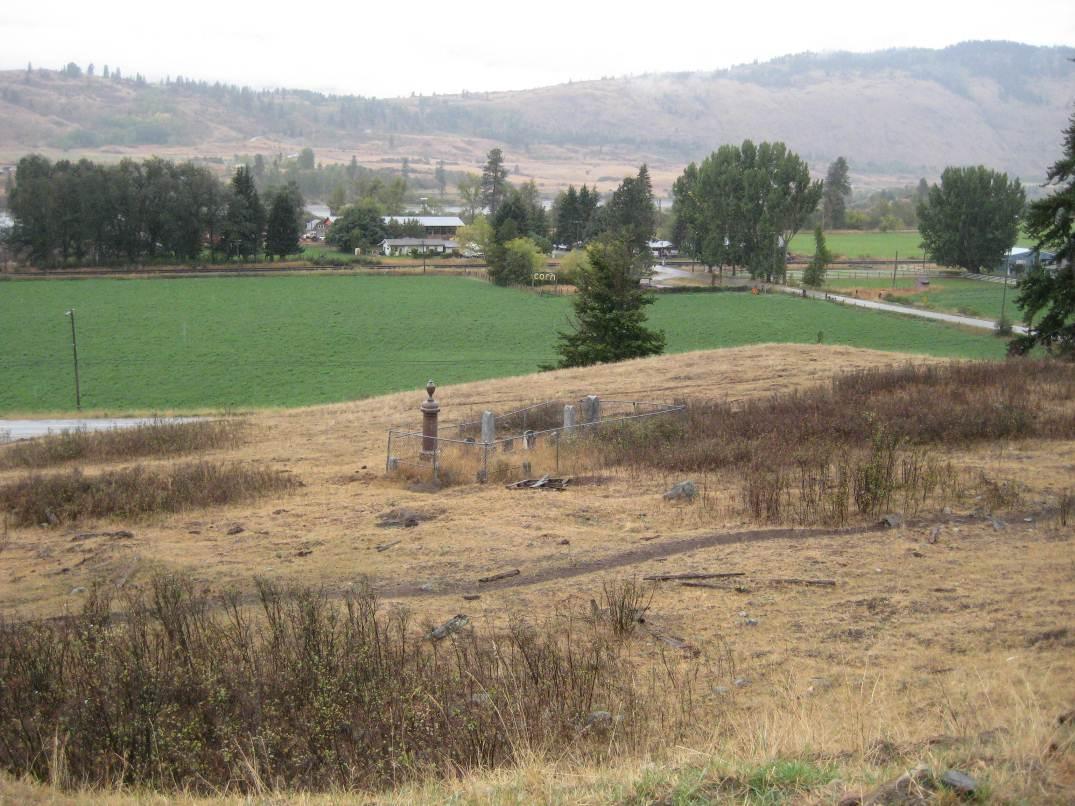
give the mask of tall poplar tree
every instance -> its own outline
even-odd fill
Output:
[[[846,224],[846,198],[851,192],[848,163],[844,157],[840,156],[829,166],[824,183],[823,208],[824,225],[838,229],[844,228]]]

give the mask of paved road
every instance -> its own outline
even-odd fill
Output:
[[[28,439],[54,433],[81,429],[92,431],[127,428],[149,423],[162,421],[162,418],[106,418],[108,419],[72,419],[10,420],[0,419],[0,442]],[[197,418],[163,418],[167,422],[181,422],[193,420]]]
[[[997,324],[993,320],[962,316],[889,303],[878,302],[811,290],[805,290],[805,296],[843,304],[939,321],[993,331]],[[784,286],[773,286],[776,290],[796,296],[804,296],[804,289]],[[1025,335],[1028,329],[1024,326],[1014,325],[1013,332]]]
[[[696,278],[699,274],[684,270],[661,264],[652,267],[653,275],[651,279],[651,285],[655,287],[668,287],[671,285],[668,281],[674,278]]]

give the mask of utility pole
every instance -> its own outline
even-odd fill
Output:
[[[78,360],[75,315],[75,309],[73,308],[66,311],[66,315],[70,318],[71,327],[74,373],[76,397],[76,409],[81,410],[80,386],[79,377],[79,367]]]
[[[898,264],[898,250],[896,250],[895,255],[893,271],[892,288],[895,289],[896,285],[896,280]]]

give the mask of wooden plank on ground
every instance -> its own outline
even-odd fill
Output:
[[[519,569],[515,569],[508,571],[477,579],[479,583],[489,583],[513,577],[518,575],[521,573]]]
[[[660,574],[643,577],[644,581],[666,581],[689,580],[701,580],[740,577],[745,576],[747,572],[725,572],[721,573],[691,573],[669,574]]]

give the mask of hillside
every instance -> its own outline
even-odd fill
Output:
[[[491,144],[504,145],[508,163],[555,185],[570,181],[619,181],[621,168],[645,160],[656,165],[655,180],[663,188],[689,159],[697,159],[721,144],[746,139],[782,139],[819,169],[838,155],[846,156],[856,174],[895,177],[935,176],[948,164],[983,163],[1036,181],[1055,157],[1060,133],[1075,100],[1070,48],[1047,48],[1000,42],[970,42],[940,50],[899,49],[867,54],[801,54],[720,71],[648,75],[572,83],[529,90],[380,100],[291,90],[262,91],[176,79],[165,83],[67,76],[50,70],[0,72],[0,160],[10,161],[31,150],[77,155],[152,151],[177,156],[232,157],[235,153],[289,151],[302,144],[316,147],[320,160],[345,160],[355,153],[363,163],[395,163],[407,156],[421,173],[421,164],[443,159],[450,167],[474,169]]]
[[[387,428],[419,426],[422,374],[409,392],[321,407],[263,412],[231,420],[234,439],[196,449],[132,441],[121,454],[73,454],[56,441],[0,450],[0,503],[73,473],[91,489],[130,471],[149,479],[198,464],[278,473],[297,480],[287,491],[171,511],[101,514],[51,525],[15,520],[1,530],[0,713],[23,717],[0,741],[0,803],[247,803],[257,799],[301,803],[838,803],[846,793],[866,793],[920,765],[967,772],[979,783],[976,803],[1070,804],[1075,779],[1073,682],[1071,468],[1075,462],[1071,369],[1023,362],[957,368],[900,354],[823,345],[757,345],[438,387],[442,435],[486,409],[503,414],[529,403],[601,394],[606,412],[616,400],[686,400],[689,414],[603,443],[639,447],[635,453],[601,453],[586,439],[568,438],[558,450],[504,448],[496,461],[505,481],[545,472],[575,476],[566,491],[520,490],[459,477],[449,486],[426,483],[428,468],[385,474]],[[452,709],[414,698],[431,716],[391,747],[369,726],[412,690],[364,705],[372,681],[349,676],[373,655],[347,651],[364,590],[377,594],[380,625],[404,624],[413,650],[432,660]],[[886,529],[852,503],[845,525],[814,523],[806,481],[814,462],[876,461],[882,433],[917,435],[891,457],[903,480],[891,503],[902,517]],[[568,674],[535,673],[469,688],[452,665],[497,641],[496,669],[512,661],[512,636],[551,636],[527,661],[548,665],[559,647],[609,647],[575,667],[588,669],[614,653],[622,673],[575,706]],[[764,477],[714,446],[726,439],[751,455],[787,456],[787,505],[776,513],[753,515],[747,491]],[[618,639],[610,631],[615,591],[647,578],[644,618]],[[227,656],[236,623],[248,637],[267,635],[271,624],[288,626],[288,643],[243,665]],[[477,761],[446,740],[441,755],[405,744],[460,724],[447,736],[504,737]],[[196,661],[166,647],[169,612],[178,613]],[[456,613],[470,619],[465,630],[437,644],[425,636]],[[262,614],[256,591],[287,591],[310,586],[299,607],[270,597]],[[661,494],[688,477],[700,490],[693,502],[666,500]],[[381,775],[367,763],[395,750],[405,760]],[[175,601],[144,613],[139,598],[170,591]],[[981,404],[978,418],[964,417],[968,387]],[[392,679],[425,684],[388,659]],[[526,700],[530,682],[565,681]],[[120,641],[140,628],[150,652]],[[971,802],[941,791],[930,804]],[[676,576],[702,573],[711,578],[685,586]],[[45,660],[50,635],[64,648]],[[173,573],[189,587],[161,588]],[[496,434],[515,434],[504,418]]]

